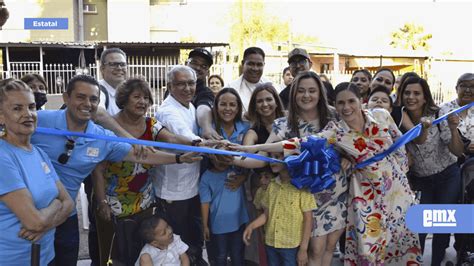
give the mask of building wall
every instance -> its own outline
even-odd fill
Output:
[[[74,41],[75,22],[74,15],[74,0],[6,0],[5,3],[10,13],[10,17],[0,32],[0,40],[12,42],[27,41]],[[24,30],[24,18],[42,18],[68,18],[68,30]]]
[[[149,0],[107,0],[107,23],[108,41],[114,42],[115,41],[132,41],[137,42],[150,40],[150,10],[149,6],[150,2]]]
[[[108,38],[108,34],[107,30],[108,26],[107,19],[107,0],[84,0],[83,3],[86,4],[94,5],[97,11],[96,13],[90,13],[84,12],[84,41],[106,41]]]

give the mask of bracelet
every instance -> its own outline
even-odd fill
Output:
[[[176,153],[175,158],[177,164],[181,164],[182,163],[180,159],[181,155],[182,154],[177,154]]]

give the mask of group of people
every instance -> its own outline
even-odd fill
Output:
[[[460,75],[456,86],[457,98],[438,107],[434,102],[427,81],[412,71],[403,75],[395,91],[396,77],[389,68],[381,68],[373,75],[364,69],[354,71],[351,80],[333,86],[311,70],[312,62],[306,50],[297,47],[288,54],[288,68],[283,71],[286,87],[281,89],[264,78],[265,52],[257,47],[249,47],[244,51],[241,77],[225,85],[221,77],[208,74],[214,57],[203,47],[192,50],[185,65],[172,68],[167,74],[167,96],[153,117],[145,115],[154,100],[148,83],[141,77],[127,77],[126,53],[117,48],[105,49],[100,58],[101,81],[85,75],[78,75],[71,79],[63,96],[65,108],[60,110],[40,110],[45,102],[46,84],[40,75],[28,75],[21,80],[9,79],[0,81],[0,121],[5,131],[0,140],[0,148],[5,155],[0,158],[0,222],[4,237],[0,238],[0,265],[25,265],[30,263],[31,244],[41,244],[40,265],[77,265],[79,243],[78,218],[73,204],[82,182],[86,182],[90,211],[89,252],[93,265],[106,265],[111,261],[116,265],[207,265],[202,256],[205,242],[210,265],[242,265],[252,263],[260,265],[330,265],[338,241],[346,265],[421,265],[426,235],[413,233],[406,227],[405,216],[408,208],[417,203],[413,192],[421,191],[420,203],[441,204],[457,204],[461,191],[460,164],[474,152],[474,107],[452,116],[437,126],[431,126],[431,121],[474,100],[474,73]],[[334,186],[312,195],[307,189],[298,189],[290,183],[291,177],[286,165],[224,155],[186,153],[169,149],[158,149],[83,136],[34,133],[37,127],[100,135],[258,153],[278,159],[300,153],[301,145],[310,136],[324,138],[333,145],[340,156],[341,169],[333,176]],[[390,147],[400,136],[419,123],[423,125],[420,136],[380,161],[359,169],[355,165]],[[449,234],[435,234],[433,238],[432,265],[440,265],[449,244]]]

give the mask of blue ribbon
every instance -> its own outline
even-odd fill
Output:
[[[87,138],[94,139],[98,139],[107,141],[122,142],[128,143],[134,145],[142,145],[151,146],[164,149],[169,149],[185,151],[191,152],[206,153],[222,155],[226,155],[247,157],[267,162],[272,163],[272,162],[283,163],[283,161],[277,159],[271,158],[256,154],[252,154],[240,152],[231,151],[200,147],[178,144],[160,142],[144,140],[119,137],[93,134],[78,132],[74,132],[63,130],[50,128],[36,127],[36,133],[53,135],[64,136],[71,136]]]
[[[316,193],[332,187],[335,183],[335,179],[331,177],[340,170],[339,157],[338,153],[334,149],[333,145],[327,145],[327,140],[323,138],[318,138],[313,136],[309,136],[306,142],[301,143],[301,153],[296,156],[294,155],[286,157],[284,161],[287,165],[289,172],[292,177],[291,182],[297,189],[308,188],[312,193]]]
[[[371,164],[381,160],[390,154],[419,136],[421,133],[422,126],[421,123],[411,129],[402,136],[396,141],[386,150],[356,165],[356,169],[363,168]],[[469,104],[465,105],[446,114],[438,118],[432,122],[432,125],[436,125],[447,119],[450,115],[459,113],[469,108],[474,106],[474,101]]]

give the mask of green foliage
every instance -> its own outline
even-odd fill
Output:
[[[422,49],[426,51],[430,48],[428,41],[432,38],[432,34],[425,34],[423,26],[412,23],[405,23],[404,26],[395,31],[391,33],[392,40],[390,43],[391,46],[396,48],[398,47],[409,50],[418,50]]]
[[[281,21],[278,17],[268,14],[265,9],[264,4],[261,0],[255,1],[246,1],[238,0],[232,9],[231,14],[232,22],[230,38],[231,48],[240,55],[240,52],[246,47],[253,46],[260,42],[274,43],[275,42],[286,42],[290,36],[290,30],[289,23]]]

